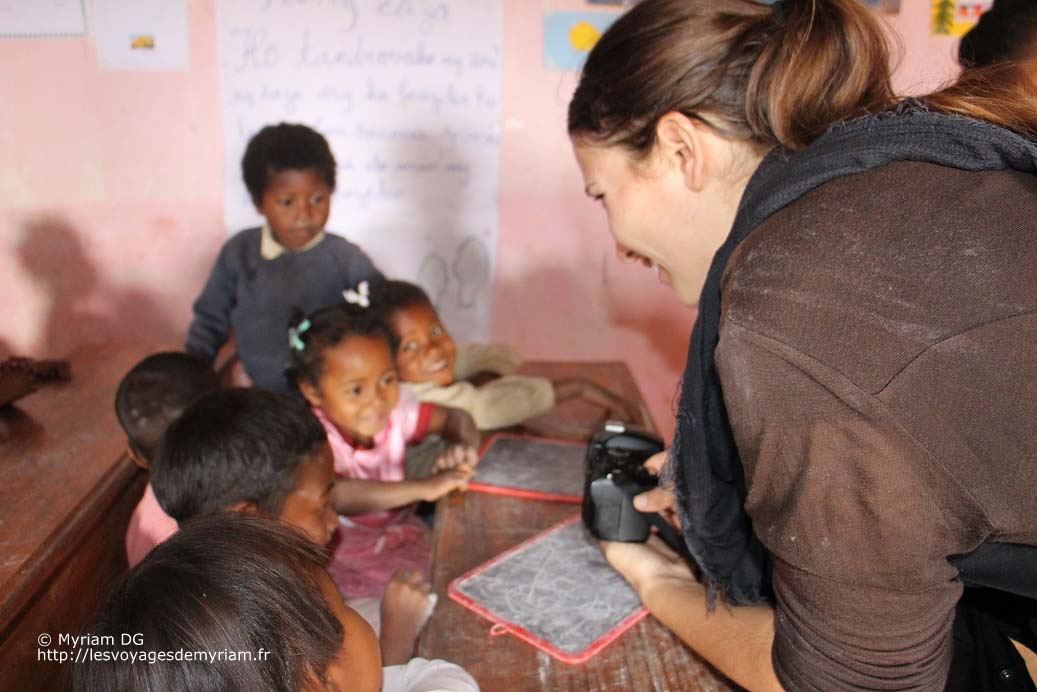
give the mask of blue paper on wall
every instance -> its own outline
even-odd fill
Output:
[[[567,70],[580,69],[587,55],[607,28],[618,18],[619,13],[595,12],[550,12],[544,16],[544,57],[545,65],[548,69]]]

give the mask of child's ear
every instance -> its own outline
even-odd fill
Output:
[[[304,380],[297,383],[304,397],[311,406],[319,408],[321,405],[321,397],[317,388],[313,386],[310,382]]]
[[[229,506],[228,510],[232,512],[240,512],[246,514],[257,515],[261,514],[258,508],[252,501],[239,501]]]

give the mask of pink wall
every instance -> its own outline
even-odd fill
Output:
[[[62,355],[79,343],[137,338],[161,339],[178,344],[188,316],[188,308],[223,237],[220,127],[215,36],[211,2],[190,2],[191,70],[184,72],[129,73],[100,71],[89,39],[0,39],[0,62],[5,68],[0,102],[0,147],[4,168],[0,176],[0,271],[6,291],[0,346],[33,355]]]
[[[902,7],[899,14],[887,16],[889,25],[899,48],[894,63],[897,67],[895,74],[895,86],[898,92],[907,95],[917,95],[930,92],[955,79],[958,73],[957,58],[958,39],[948,36],[934,36],[930,34],[932,0],[901,0]]]
[[[0,334],[0,349],[36,355],[61,355],[83,342],[148,338],[179,344],[194,298],[225,235],[222,222],[221,141],[213,0],[190,0],[191,69],[183,73],[100,72],[89,39],[0,39],[0,59],[6,77],[0,88],[0,151],[5,159],[0,179],[0,277],[6,290]],[[649,272],[616,262],[602,212],[585,199],[565,133],[565,110],[576,76],[542,68],[541,23],[543,11],[587,8],[581,0],[505,0],[500,242],[494,294],[493,338],[514,343],[530,358],[625,359],[630,364],[659,426],[669,435],[673,425],[670,409],[693,318]],[[928,37],[928,1],[904,0],[904,10],[891,24],[904,35],[905,57],[896,83],[914,94],[953,77],[953,41]]]

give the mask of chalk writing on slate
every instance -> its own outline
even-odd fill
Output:
[[[505,435],[499,435],[492,440],[482,455],[470,486],[472,490],[524,496],[533,498],[577,502],[582,498],[584,482],[586,445],[582,444]]]
[[[539,535],[452,582],[449,588],[451,598],[498,624],[511,633],[567,663],[581,663],[599,651],[647,614],[635,593],[623,577],[607,563],[597,542],[588,537],[579,519],[575,517]]]

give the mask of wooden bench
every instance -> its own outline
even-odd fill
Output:
[[[62,690],[70,665],[46,659],[48,652],[72,651],[71,647],[60,643],[60,635],[78,635],[89,623],[115,580],[126,568],[124,533],[130,514],[141,496],[147,477],[125,456],[126,440],[114,416],[114,392],[121,377],[149,351],[139,348],[118,350],[96,348],[82,349],[71,356],[72,382],[45,388],[0,411],[0,668],[0,690]],[[39,646],[45,634],[51,638],[50,646]]]

